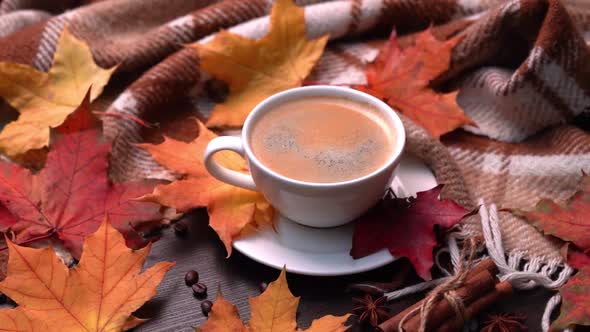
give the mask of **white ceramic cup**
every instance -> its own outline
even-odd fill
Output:
[[[309,86],[288,90],[274,95],[261,102],[251,111],[243,126],[241,137],[229,136],[220,136],[209,142],[205,152],[205,166],[209,173],[216,178],[227,183],[262,193],[269,202],[284,216],[301,224],[314,227],[332,227],[342,225],[358,217],[374,205],[382,196],[389,186],[396,168],[401,158],[405,143],[405,131],[400,118],[387,104],[368,94],[348,88],[329,86]],[[315,96],[341,97],[368,104],[381,113],[386,124],[395,136],[393,152],[387,162],[378,169],[367,175],[347,181],[330,183],[316,183],[297,180],[286,177],[267,167],[254,155],[249,142],[253,126],[258,119],[284,102]],[[215,153],[225,150],[234,151],[245,157],[249,166],[250,175],[234,171],[221,166],[212,158]],[[321,125],[330,126],[329,122]]]

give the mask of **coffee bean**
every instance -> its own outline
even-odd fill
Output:
[[[199,282],[199,273],[193,270],[189,270],[185,275],[185,282],[187,286],[191,286]]]
[[[259,290],[261,294],[262,293],[267,289],[268,285],[266,282],[262,282],[259,286]]]
[[[186,235],[188,232],[188,226],[184,223],[180,221],[178,222],[176,222],[174,226],[174,231],[177,236],[182,237],[186,236]]]
[[[213,304],[211,301],[207,300],[206,300],[201,303],[201,308],[204,315],[208,317],[209,313],[212,309]]]
[[[203,298],[207,296],[207,287],[205,284],[201,283],[196,283],[191,286],[193,291],[194,296],[195,296],[198,298]]]

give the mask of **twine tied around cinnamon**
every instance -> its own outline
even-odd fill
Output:
[[[459,262],[466,262],[459,265],[455,275],[445,282],[439,285],[430,292],[421,305],[407,313],[400,321],[398,325],[398,331],[405,331],[403,326],[410,318],[419,313],[420,317],[420,324],[418,332],[425,332],[427,320],[434,305],[442,299],[446,300],[450,305],[455,313],[463,322],[466,320],[465,305],[462,299],[457,295],[455,290],[463,286],[466,278],[474,263],[476,257],[477,241],[473,238],[468,238],[461,251]]]

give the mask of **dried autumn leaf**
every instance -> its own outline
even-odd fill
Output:
[[[439,42],[428,29],[417,35],[415,45],[402,49],[398,43],[396,34],[394,29],[389,40],[379,54],[375,61],[366,67],[367,87],[355,87],[369,93],[385,101],[396,110],[402,113],[423,127],[433,136],[437,138],[466,124],[470,124],[471,120],[466,116],[456,102],[456,92],[445,94],[439,94],[429,87],[430,82],[448,69],[450,62],[452,49],[459,42],[460,38],[454,38],[445,42]]]
[[[327,315],[313,321],[309,328],[305,330],[297,329],[297,332],[343,332],[348,330],[348,326],[343,325],[349,318],[350,314],[342,316],[337,316]]]
[[[92,85],[91,101],[98,97],[115,69],[102,69],[95,64],[88,46],[82,41],[77,39],[65,28],[57,44],[52,67],[48,72],[42,72],[23,64],[0,62],[0,95],[13,107],[19,111],[20,115],[17,120],[6,125],[0,134],[0,151],[10,157],[16,157],[25,153],[30,150],[44,147],[49,144],[50,128],[54,128],[62,124],[66,117],[76,109],[83,99],[88,90]]]
[[[590,312],[588,309],[590,306],[590,297],[587,295],[590,288],[590,267],[587,266],[582,268],[563,286],[559,290],[562,300],[561,308],[559,317],[551,324],[550,331],[562,331],[569,327],[578,326],[590,326]]]
[[[445,228],[449,228],[458,223],[467,213],[465,209],[451,200],[439,200],[439,195],[442,189],[442,184],[432,189],[422,192],[418,192],[416,199],[395,198],[391,192],[375,207],[356,221],[351,254],[355,259],[363,257],[385,248],[389,250],[392,255],[399,257],[407,257],[420,277],[426,280],[431,280],[431,269],[433,265],[433,249],[437,244],[434,226],[438,225]]]
[[[209,314],[208,319],[202,327],[195,329],[198,332],[222,332],[220,331],[235,332],[248,331],[248,329],[241,320],[236,306],[232,304],[224,298],[220,292],[218,292],[217,298],[213,307]]]
[[[536,205],[533,211],[510,210],[515,214],[524,218],[530,223],[545,234],[556,236],[562,240],[571,242],[584,252],[590,251],[590,176],[584,174],[582,177],[581,189],[578,191],[563,204],[559,204],[549,199],[542,199]]]
[[[237,309],[219,294],[206,323],[196,331],[204,332],[217,332],[221,331],[236,332],[240,331],[261,332],[275,332],[304,331],[296,328],[296,314],[299,298],[293,296],[288,287],[285,268],[283,269],[278,279],[270,284],[266,290],[260,295],[249,299],[251,310],[251,319],[247,327],[240,321]],[[314,320],[306,332],[342,332],[348,329],[344,324],[351,314],[340,316],[327,315],[319,319]]]
[[[261,39],[250,39],[222,30],[207,44],[193,44],[189,46],[198,50],[202,68],[216,78],[226,82],[229,86],[230,94],[224,103],[216,105],[207,123],[209,127],[227,126],[240,127],[251,110],[264,99],[276,93],[292,88],[300,86],[322,54],[328,39],[327,35],[310,41],[306,36],[305,27],[304,9],[297,7],[292,0],[277,0],[273,6],[270,18],[269,32]]]
[[[296,331],[296,313],[299,302],[299,298],[293,296],[288,287],[285,269],[283,269],[277,280],[269,284],[265,292],[256,297],[249,299],[251,310],[251,318],[249,322],[250,328],[254,331]]]
[[[260,193],[233,186],[217,180],[206,171],[204,164],[204,152],[208,142],[217,136],[196,119],[199,127],[199,136],[189,144],[166,137],[163,143],[158,145],[144,144],[138,145],[150,153],[157,162],[169,169],[186,177],[165,185],[158,185],[152,193],[141,197],[143,201],[153,202],[185,212],[191,209],[201,207],[207,207],[209,215],[209,224],[217,233],[224,244],[229,256],[232,250],[231,243],[237,237],[247,225],[266,225],[272,223],[273,209]],[[223,166],[234,170],[243,171],[247,170],[246,164],[243,158],[231,152],[219,152],[214,158]]]
[[[108,155],[111,147],[110,143],[102,142],[100,125],[88,110],[88,97],[84,101],[76,111],[68,116],[64,123],[53,131],[52,148],[48,154],[45,166],[38,174],[33,174],[28,170],[12,163],[0,162],[0,232],[10,231],[16,235],[14,241],[18,243],[26,243],[55,236],[62,240],[65,246],[76,258],[80,257],[83,238],[97,229],[105,215],[109,216],[113,225],[125,234],[129,245],[136,247],[146,242],[131,228],[130,223],[160,222],[161,218],[158,205],[135,200],[135,198],[152,191],[155,183],[149,182],[111,183],[107,177]]]
[[[127,248],[123,236],[105,220],[96,231],[85,239],[83,253],[78,265],[70,270],[59,260],[52,248],[38,249],[24,247],[8,242],[10,254],[7,278],[0,283],[0,291],[6,294],[19,305],[14,309],[0,309],[0,331],[116,331],[136,326],[143,321],[130,315],[156,294],[156,288],[166,273],[175,263],[160,262],[141,273],[142,267],[152,245],[136,251]]]
[[[8,252],[5,250],[1,251],[0,252],[0,281],[4,279],[6,275],[6,268],[8,260]],[[5,241],[4,239],[0,239],[0,245],[1,247],[5,247]]]
[[[587,266],[590,266],[590,256],[580,251],[569,243],[566,243],[560,250],[562,255],[566,260],[568,265],[576,269],[580,269]]]

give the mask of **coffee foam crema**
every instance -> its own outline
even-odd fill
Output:
[[[320,182],[325,183],[346,181],[364,176],[376,170],[389,160],[393,151],[395,135],[386,123],[386,119],[373,106],[344,98],[334,97],[309,97],[282,103],[266,113],[254,123],[249,143],[256,158],[269,168],[282,175],[294,179],[309,182]]]

